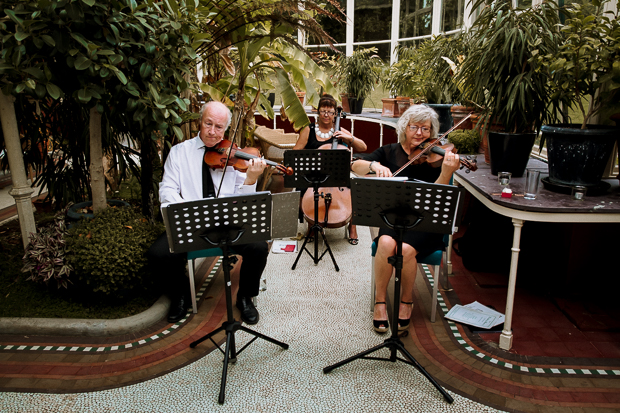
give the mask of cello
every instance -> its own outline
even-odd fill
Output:
[[[320,225],[324,228],[339,228],[346,225],[351,220],[352,212],[350,187],[321,187],[317,190],[320,194],[320,198],[318,206],[318,220]],[[314,225],[315,208],[314,201],[314,196],[312,191],[306,191],[302,199],[302,209],[305,219],[310,225]],[[349,149],[335,138],[331,144],[324,144],[318,148],[324,150],[337,149]],[[342,112],[342,108],[338,106],[334,127],[334,131],[340,131],[340,118],[345,116]]]

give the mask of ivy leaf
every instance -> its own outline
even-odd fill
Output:
[[[84,70],[91,66],[92,62],[91,60],[86,57],[82,55],[81,55],[76,58],[75,63],[75,68],[78,70]]]
[[[49,82],[46,86],[47,91],[52,98],[56,100],[62,96],[62,90],[57,86]]]
[[[88,103],[91,99],[92,98],[91,91],[87,89],[80,89],[78,92],[78,99],[83,103]],[[90,232],[89,235],[86,236],[89,238],[90,238]]]
[[[174,132],[174,133],[179,140],[182,140],[184,137],[183,133],[180,127],[173,125],[172,128]]]
[[[69,35],[72,37],[77,41],[83,46],[86,48],[88,48],[88,43],[84,38],[83,36],[78,33],[73,32]]]
[[[29,33],[23,32],[19,27],[17,31],[14,36],[17,41],[22,41],[29,37]]]

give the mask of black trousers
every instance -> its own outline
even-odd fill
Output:
[[[147,256],[151,270],[167,293],[174,297],[183,295],[190,296],[190,290],[189,281],[185,271],[185,267],[187,263],[187,253],[170,253],[166,232],[153,243],[147,252]],[[241,245],[235,245],[232,249],[233,254],[240,255],[243,259],[240,270],[239,289],[236,297],[253,297],[258,295],[261,276],[266,265],[269,248],[267,242],[258,242]]]

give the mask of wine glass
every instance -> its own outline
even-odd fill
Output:
[[[505,188],[509,185],[512,173],[510,172],[499,172],[497,176],[498,176],[498,181],[499,185]]]

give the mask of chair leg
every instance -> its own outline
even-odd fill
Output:
[[[197,312],[196,291],[195,287],[195,283],[194,272],[195,272],[194,265],[194,261],[195,260],[192,259],[188,260],[188,269],[190,285],[191,296],[193,313],[196,314]]]
[[[446,280],[447,282],[447,277],[452,274],[452,262],[451,260],[452,252],[453,234],[449,234],[447,247],[445,251],[445,268]]]
[[[374,306],[376,290],[375,287],[375,269],[374,271],[375,258],[376,257],[372,256],[371,265],[371,295],[370,306],[371,312],[374,312]]]
[[[436,318],[437,303],[438,299],[437,298],[439,282],[440,266],[441,265],[435,265],[434,268],[434,275],[433,273],[434,282],[432,294],[431,315],[431,322],[434,323]]]

